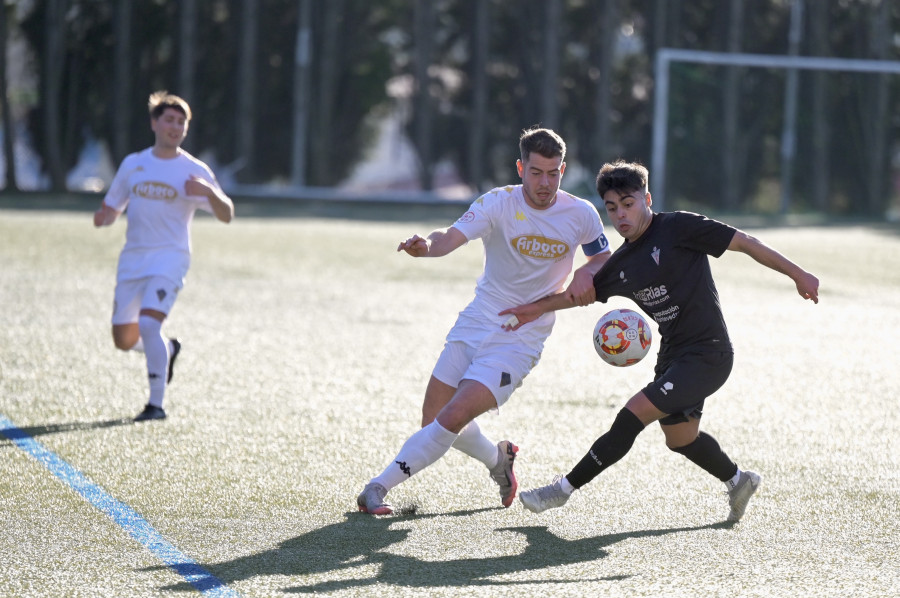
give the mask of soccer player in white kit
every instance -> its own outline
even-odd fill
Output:
[[[423,406],[422,428],[408,439],[383,473],[371,479],[357,499],[358,510],[376,515],[392,514],[394,508],[384,500],[388,491],[441,458],[451,446],[482,462],[489,469],[490,477],[499,485],[502,505],[508,508],[516,496],[517,483],[512,467],[518,448],[510,441],[493,442],[483,434],[474,418],[505,403],[538,361],[556,318],[551,314],[510,332],[515,323],[497,313],[527,296],[535,300],[561,291],[573,267],[575,249],[580,244],[589,262],[603,263],[610,255],[609,247],[597,209],[590,203],[558,189],[565,167],[566,145],[560,136],[548,129],[536,128],[524,131],[520,139],[520,159],[515,163],[523,184],[496,188],[478,198],[461,218],[449,228],[436,230],[423,238],[417,234],[399,244],[398,249],[414,257],[440,257],[448,254],[471,240],[481,238],[484,246],[484,270],[478,280],[473,301],[461,312],[447,339],[427,386]],[[582,294],[593,283],[589,276],[572,280],[566,293]]]
[[[111,225],[128,207],[126,241],[119,258],[112,321],[112,332],[115,346],[124,351],[134,350],[145,353],[150,390],[148,403],[135,420],[140,421],[166,418],[163,403],[167,383],[171,380],[175,360],[182,346],[177,339],[166,339],[162,334],[162,324],[173,307],[190,265],[191,251],[190,226],[197,208],[211,213],[220,221],[228,224],[234,216],[233,202],[222,190],[208,166],[179,147],[188,133],[191,111],[186,101],[165,91],[157,91],[149,97],[150,124],[155,136],[154,146],[127,156],[122,162],[100,207],[94,214],[94,226],[99,227]]]

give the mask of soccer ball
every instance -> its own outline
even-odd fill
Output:
[[[599,319],[594,329],[593,336],[594,347],[600,357],[608,364],[619,367],[630,366],[642,360],[649,351],[651,344],[651,330],[649,325],[642,315],[635,311],[627,309],[617,309],[607,313]]]

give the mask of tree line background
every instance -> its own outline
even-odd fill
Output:
[[[621,157],[650,164],[655,49],[666,47],[732,52],[891,60],[900,58],[900,3],[893,0],[123,0],[2,0],[0,41],[5,49],[11,36],[23,36],[29,49],[27,68],[35,73],[36,89],[18,89],[8,84],[8,53],[0,61],[0,92],[7,192],[17,188],[13,158],[14,114],[21,114],[52,190],[65,190],[67,172],[75,165],[87,134],[106,143],[115,162],[151,143],[146,105],[149,92],[164,88],[189,100],[195,114],[185,146],[190,152],[213,151],[217,163],[230,165],[237,182],[250,186],[280,181],[298,187],[334,187],[369,153],[376,136],[378,116],[398,115],[416,151],[418,188],[433,189],[438,163],[451,163],[473,194],[512,180],[520,130],[537,123],[558,130],[569,143],[569,161],[592,173],[605,161]],[[673,66],[667,156],[667,209],[702,207],[745,212],[772,212],[773,187],[784,181],[778,160],[786,71],[681,64]],[[792,211],[881,216],[897,201],[900,161],[900,76],[879,74],[853,75],[800,71],[796,158],[792,167]],[[585,177],[577,192],[589,196],[591,177]]]

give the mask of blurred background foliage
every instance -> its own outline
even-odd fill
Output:
[[[88,139],[102,143],[115,166],[127,154],[151,144],[145,101],[151,91],[164,88],[189,100],[195,114],[185,149],[211,161],[230,183],[246,186],[337,187],[348,181],[385,135],[408,140],[414,157],[410,181],[389,183],[379,190],[439,190],[454,183],[464,196],[515,181],[513,167],[520,130],[538,124],[558,130],[569,142],[567,189],[591,196],[594,171],[605,161],[621,157],[650,165],[656,49],[664,47],[726,52],[834,57],[896,61],[900,56],[900,2],[886,0],[271,0],[5,0],[2,27],[5,56],[1,71],[6,191],[17,189],[11,138],[20,131],[35,150],[45,188],[63,191]],[[777,186],[784,183],[779,155],[784,115],[786,70],[673,64],[667,154],[667,208],[713,208],[738,212],[778,212]],[[851,74],[799,71],[796,161],[792,162],[792,211],[882,216],[900,201],[900,76],[885,74]],[[379,163],[385,171],[406,166],[389,148]],[[800,34],[791,39],[792,21]]]

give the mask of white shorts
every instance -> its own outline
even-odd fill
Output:
[[[541,351],[523,342],[518,342],[516,333],[505,331],[499,328],[481,326],[477,328],[465,325],[461,319],[454,328],[457,333],[460,326],[464,327],[466,340],[449,340],[455,335],[452,330],[431,375],[444,383],[456,388],[463,379],[474,380],[486,386],[492,393],[499,407],[506,403],[514,391],[540,360]]]
[[[117,283],[115,290],[112,320],[113,325],[134,323],[138,322],[140,311],[146,309],[158,311],[168,315],[173,307],[179,291],[181,287],[167,278],[157,276],[151,277],[121,281]]]

